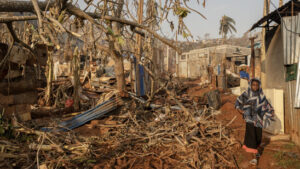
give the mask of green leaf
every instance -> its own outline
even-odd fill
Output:
[[[189,13],[191,12],[187,9],[182,7],[177,7],[174,11],[175,14],[182,18],[186,17],[188,14]]]
[[[125,41],[123,37],[122,36],[118,36],[117,39],[117,40],[120,45],[124,45],[125,43]]]
[[[184,38],[186,38],[190,36],[189,34],[184,31],[183,30],[183,34],[182,34]]]
[[[96,163],[96,160],[87,160],[87,163]]]
[[[114,34],[113,30],[109,27],[107,27],[108,31],[109,34],[114,35]]]
[[[4,130],[3,126],[0,126],[0,135],[3,135],[5,132],[5,128]]]
[[[64,9],[59,16],[58,18],[58,22],[62,23],[63,19],[64,21],[66,11]]]

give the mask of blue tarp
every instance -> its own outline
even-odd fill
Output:
[[[145,75],[144,70],[144,69],[143,65],[140,65],[139,63],[139,67],[140,79],[140,95],[143,96],[145,95],[144,78],[144,73]]]
[[[244,71],[240,71],[240,78],[244,78],[249,79],[249,74],[248,73]]]
[[[145,94],[145,89],[144,80],[144,76],[145,74],[143,65],[139,65],[141,64],[137,65],[139,66],[139,70],[140,82],[140,96],[144,96]],[[136,73],[136,66],[137,62],[136,61],[136,57],[132,56],[134,61],[134,67]],[[137,90],[138,86],[137,85],[137,81],[135,81],[136,91],[136,95],[138,95],[138,91]]]
[[[52,129],[53,128],[42,128],[41,130],[46,132],[57,131],[67,131],[72,130],[83,125],[91,120],[99,118],[108,113],[116,109],[117,107],[118,106],[113,103],[117,102],[112,98],[108,100],[85,112],[74,117],[69,120],[62,122],[58,125],[60,127],[56,128]]]

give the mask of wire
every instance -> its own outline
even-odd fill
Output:
[[[300,35],[300,33],[298,32],[296,32],[287,28],[286,24],[281,15],[278,9],[278,7],[276,7],[276,5],[271,1],[273,0],[270,0],[270,2],[272,5],[276,10],[280,18],[283,23],[284,26],[286,30],[292,33]]]

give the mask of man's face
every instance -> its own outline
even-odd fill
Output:
[[[257,81],[253,81],[251,85],[252,92],[253,91],[258,91],[259,87],[259,83]]]

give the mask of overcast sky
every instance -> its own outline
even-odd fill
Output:
[[[189,6],[190,6],[197,10],[206,16],[207,20],[204,19],[197,14],[193,12],[189,14],[185,21],[186,24],[195,38],[199,36],[204,39],[204,33],[209,33],[211,38],[216,38],[220,37],[218,30],[219,28],[219,20],[224,14],[228,16],[233,18],[236,22],[236,26],[237,32],[235,35],[237,37],[241,36],[248,30],[249,30],[252,25],[262,17],[263,11],[263,6],[264,0],[206,0],[206,6],[207,7],[203,8],[202,4],[198,5],[197,0],[190,0]],[[162,33],[170,38],[174,38],[174,33],[170,32],[166,25],[164,25],[165,28]],[[279,0],[271,0],[278,8]],[[83,0],[79,0],[79,4],[83,4]],[[275,10],[271,4],[271,11]],[[256,29],[256,31],[260,31],[260,29]],[[204,0],[200,0],[201,3]],[[285,3],[288,0],[284,0]]]

